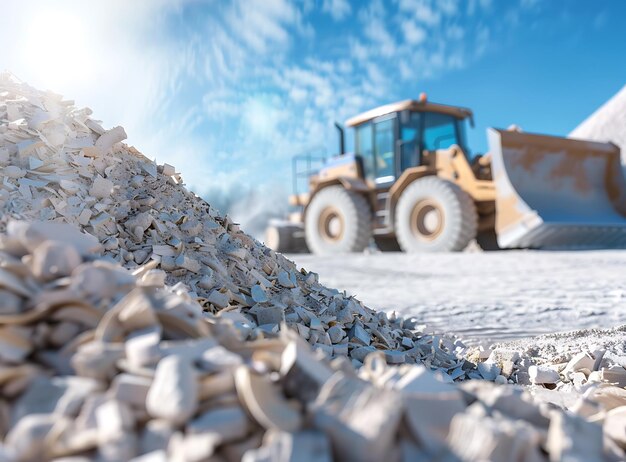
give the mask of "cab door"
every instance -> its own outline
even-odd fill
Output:
[[[397,146],[399,162],[397,175],[399,175],[405,170],[409,168],[418,166],[422,164],[422,158],[420,149],[420,145],[422,125],[422,120],[421,113],[417,112],[403,111],[400,115],[400,121],[399,138],[397,142]]]
[[[373,132],[374,140],[373,144],[374,150],[375,174],[374,179],[377,189],[388,188],[395,181],[396,177],[395,146],[395,139],[397,119],[395,114],[384,116],[373,120]]]
[[[375,203],[374,212],[373,231],[375,235],[388,235],[391,231],[391,223],[389,197],[389,189],[396,180],[396,154],[395,145],[397,129],[397,118],[396,114],[390,114],[374,119],[372,123],[373,127],[373,154],[375,167],[374,172],[375,193],[374,198]]]

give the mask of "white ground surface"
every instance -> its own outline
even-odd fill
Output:
[[[372,309],[389,311],[396,310],[404,316],[415,316],[432,331],[454,333],[467,340],[483,339],[493,341],[510,340],[547,333],[560,332],[586,328],[606,328],[626,324],[626,251],[561,252],[510,251],[500,252],[409,255],[401,253],[386,253],[341,255],[326,257],[299,254],[287,256],[308,270],[318,272],[322,283],[356,296]]]

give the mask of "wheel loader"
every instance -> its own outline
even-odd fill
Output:
[[[273,222],[267,229],[266,244],[279,252],[309,251],[319,254],[363,251],[374,240],[380,250],[414,252],[463,251],[474,239],[485,250],[513,248],[539,248],[550,249],[626,247],[626,189],[621,167],[619,148],[612,144],[525,133],[515,128],[507,130],[488,128],[489,153],[472,156],[467,144],[466,124],[474,125],[472,111],[466,108],[432,103],[422,94],[418,100],[407,100],[373,109],[348,120],[345,125],[354,131],[354,153],[345,153],[344,128],[337,124],[340,137],[340,154],[326,161],[315,172],[307,171],[308,191],[290,196],[290,205],[299,209],[287,221]],[[294,177],[302,176],[294,165]]]

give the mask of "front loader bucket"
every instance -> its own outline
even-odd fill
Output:
[[[492,164],[492,171],[496,192],[496,230],[499,247],[504,248],[535,248],[556,249],[579,248],[617,248],[626,247],[626,186],[622,173],[619,148],[612,144],[489,129],[488,135]]]

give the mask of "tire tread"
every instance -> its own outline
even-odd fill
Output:
[[[407,187],[400,198],[396,211],[396,235],[401,248],[406,252],[416,252],[415,239],[411,233],[399,224],[401,217],[397,215],[403,211],[403,203],[417,194],[421,194],[425,191],[437,191],[443,201],[452,209],[450,214],[445,217],[447,226],[457,226],[458,230],[449,241],[441,242],[431,248],[423,247],[421,251],[462,251],[476,237],[478,217],[474,202],[470,196],[457,185],[449,181],[443,180],[435,176],[427,176],[417,180]]]
[[[315,227],[305,218],[305,235],[308,248],[314,253],[321,254],[325,254],[337,251],[342,252],[362,252],[369,244],[371,233],[371,210],[369,204],[364,196],[353,191],[346,190],[343,186],[337,185],[333,185],[325,188],[314,196],[308,209],[309,210],[315,205],[316,199],[328,202],[334,204],[343,204],[347,200],[350,205],[342,209],[346,225],[352,223],[356,223],[356,229],[353,237],[350,242],[346,243],[346,247],[342,249],[334,249],[323,245],[317,235],[317,223]]]

